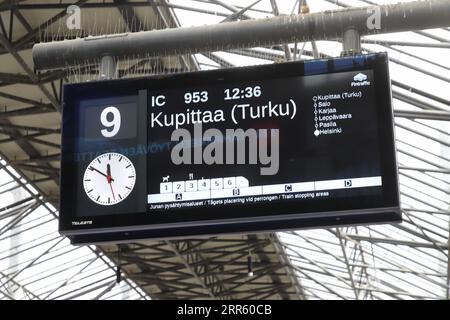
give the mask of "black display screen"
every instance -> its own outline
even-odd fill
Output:
[[[368,55],[159,76],[68,85],[64,87],[63,132],[60,229],[62,233],[72,235],[74,242],[102,242],[151,238],[165,238],[236,232],[270,231],[305,227],[397,221],[401,219],[399,205],[389,77],[386,53]]]

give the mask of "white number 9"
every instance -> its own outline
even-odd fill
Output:
[[[121,123],[121,116],[119,110],[115,107],[112,106],[105,108],[102,112],[100,116],[101,123],[104,127],[108,128],[112,128],[112,129],[108,131],[108,129],[102,129],[101,132],[103,136],[107,138],[112,137],[116,135],[120,129]],[[113,116],[111,121],[107,120],[108,114],[112,114]]]

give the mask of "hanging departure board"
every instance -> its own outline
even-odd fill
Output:
[[[71,236],[73,243],[90,243],[133,240],[147,238],[168,238],[229,233],[256,232],[322,226],[375,223],[402,220],[400,214],[388,61],[386,54],[375,54],[237,68],[65,85],[64,90],[61,181],[60,232]]]

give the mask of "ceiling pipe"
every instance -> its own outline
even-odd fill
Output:
[[[450,0],[427,0],[385,5],[353,8],[298,15],[280,16],[259,20],[249,20],[212,25],[147,31],[131,33],[107,35],[35,44],[33,48],[33,58],[36,69],[40,70],[62,68],[97,63],[102,56],[110,56],[118,59],[129,57],[164,56],[186,54],[262,46],[269,46],[286,42],[301,42],[315,40],[329,40],[342,39],[344,33],[350,28],[354,30],[361,36],[367,35],[446,27],[450,26]]]

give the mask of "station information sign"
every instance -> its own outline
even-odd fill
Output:
[[[133,240],[145,238],[168,238],[231,233],[269,231],[298,228],[400,221],[397,168],[395,154],[390,84],[387,54],[380,53],[366,55],[196,72],[64,85],[61,181],[60,232],[70,236],[75,244]]]

